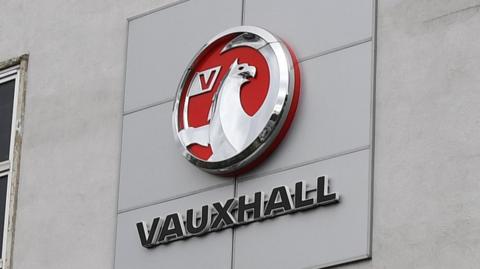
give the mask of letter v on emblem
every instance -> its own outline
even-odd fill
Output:
[[[199,78],[200,78],[201,86],[202,90],[205,90],[211,87],[210,86],[212,83],[214,75],[215,77],[216,71],[214,70],[209,74],[208,79],[209,80],[206,80],[205,75],[205,73],[200,73]]]
[[[215,83],[220,72],[221,66],[217,66],[217,67],[212,68],[198,72],[195,75],[191,83],[191,86],[189,91],[188,96],[189,97],[208,92],[212,90]]]

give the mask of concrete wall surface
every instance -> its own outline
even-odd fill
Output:
[[[30,54],[19,192],[13,258],[13,269],[45,268],[52,269],[113,268],[123,113],[124,105],[123,99],[127,44],[127,18],[167,5],[172,1],[158,0],[118,1],[2,0],[0,4],[0,62],[26,53]],[[372,259],[337,267],[369,269],[391,268],[479,268],[480,257],[480,87],[480,1],[466,0],[378,0],[375,141]],[[221,249],[211,249],[223,257],[218,260],[229,267],[229,253]],[[307,58],[317,49],[305,44],[301,49],[301,57]],[[231,240],[228,232],[215,234],[212,240]],[[149,105],[146,98],[130,106],[139,109],[140,104]],[[164,207],[177,208],[177,204],[171,203]],[[157,100],[168,102],[170,95]],[[230,5],[243,1],[228,0]],[[304,29],[312,32],[320,26]],[[203,268],[212,268],[206,262]]]
[[[353,264],[341,268],[384,268],[393,269],[416,268],[479,268],[480,258],[480,83],[480,1],[465,0],[451,1],[383,1],[378,2],[376,111],[373,230],[372,261]]]
[[[1,0],[0,5],[0,59],[5,60],[26,53],[30,54],[29,63],[24,131],[13,258],[13,268],[20,269],[58,269],[113,268],[115,238],[117,193],[124,84],[125,58],[127,35],[127,18],[169,3],[164,0],[114,1],[100,1],[96,0],[76,1],[53,0],[43,1],[14,1]]]

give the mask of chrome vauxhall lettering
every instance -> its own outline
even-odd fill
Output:
[[[339,202],[340,195],[335,192],[329,193],[328,176],[322,176],[317,178],[317,185],[315,189],[307,190],[306,182],[300,181],[295,184],[294,193],[292,194],[287,186],[274,187],[267,198],[263,192],[256,192],[252,200],[248,196],[243,195],[237,198],[231,198],[224,202],[215,202],[210,205],[206,205],[202,206],[201,212],[197,212],[193,209],[187,209],[184,217],[179,213],[174,213],[167,215],[164,220],[160,217],[155,217],[149,226],[143,221],[136,223],[141,245],[147,248],[151,248],[166,243],[181,239],[224,229],[286,214]],[[196,213],[200,213],[199,217]]]

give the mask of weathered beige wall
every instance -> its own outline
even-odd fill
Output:
[[[394,1],[378,0],[376,116],[373,240],[373,257],[371,261],[354,264],[343,268],[386,268],[390,269],[421,268],[479,268],[480,264],[480,52],[480,1],[456,0],[431,1],[417,0]]]
[[[164,0],[108,1],[86,0],[78,1],[51,0],[47,1],[34,1],[2,0],[0,4],[0,61],[30,53],[28,77],[25,121],[13,262],[13,269],[58,269],[113,268],[114,253],[117,193],[124,84],[124,75],[127,32],[127,18],[163,5],[169,1]]]

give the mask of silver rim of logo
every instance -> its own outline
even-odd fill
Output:
[[[194,165],[212,174],[232,174],[253,163],[266,152],[275,140],[284,124],[291,106],[292,98],[294,91],[295,77],[292,57],[286,45],[279,39],[264,29],[252,26],[239,26],[227,30],[217,35],[207,42],[193,58],[184,73],[178,87],[173,108],[172,120],[174,137],[184,157]],[[270,70],[270,83],[268,92],[262,107],[255,115],[259,114],[260,119],[253,124],[256,133],[254,138],[248,141],[248,145],[239,150],[232,156],[222,160],[201,160],[188,151],[184,136],[180,135],[178,121],[179,109],[183,90],[187,79],[191,74],[201,53],[217,40],[231,34],[239,34],[222,49],[221,53],[240,46],[247,46],[258,50],[265,58]],[[237,132],[241,134],[242,126],[236,126]],[[260,111],[269,100],[270,106]],[[188,106],[188,97],[186,97],[185,112]],[[275,96],[269,96],[273,89]],[[188,127],[188,121],[183,123]]]

